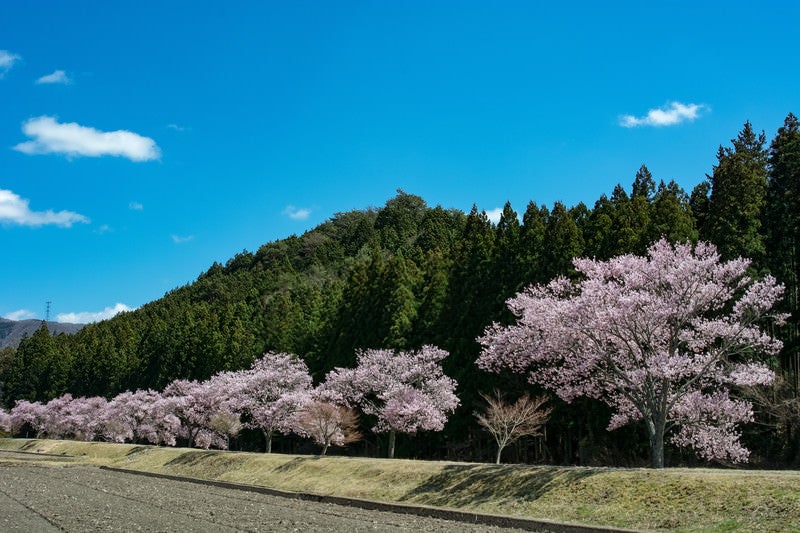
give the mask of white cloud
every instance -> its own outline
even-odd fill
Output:
[[[24,320],[37,318],[34,312],[28,310],[22,309],[5,314],[4,318],[14,321]]]
[[[55,117],[43,116],[30,119],[23,124],[23,132],[34,140],[15,145],[15,150],[31,155],[39,154],[58,153],[70,156],[81,156],[98,157],[107,155],[124,157],[137,162],[158,159],[160,155],[160,150],[153,139],[125,130],[104,132],[74,123],[59,123]]]
[[[194,235],[182,236],[177,235],[172,233],[171,237],[174,243],[177,244],[181,244],[192,241],[194,239]]]
[[[102,311],[94,312],[61,313],[56,315],[57,322],[83,324],[95,322],[108,319],[122,312],[132,311],[133,309],[122,303],[118,303],[112,307],[107,307]]]
[[[63,70],[57,70],[52,73],[41,77],[36,80],[35,84],[59,84],[68,85],[72,83],[72,81]]]
[[[297,208],[292,205],[288,205],[281,213],[285,215],[294,220],[307,220],[311,213],[311,210],[307,208]]]
[[[503,208],[495,208],[485,212],[488,218],[492,223],[497,224],[499,223],[501,216],[503,212]]]
[[[16,62],[21,59],[21,57],[6,50],[0,50],[0,79],[11,69]]]
[[[183,127],[176,124],[172,124],[172,123],[167,125],[167,128],[170,129],[180,132],[186,131],[184,130],[187,129]]]
[[[701,111],[707,110],[709,108],[702,104],[683,104],[679,102],[670,102],[665,107],[654,109],[650,109],[646,116],[638,117],[631,115],[622,115],[619,122],[621,126],[629,128],[641,126],[652,126],[657,127],[677,125],[685,121],[692,121],[699,117]]]
[[[68,211],[55,212],[51,210],[43,211],[32,211],[29,207],[29,200],[22,198],[10,190],[0,189],[0,224],[12,224],[35,227],[52,224],[63,227],[70,227],[75,223],[88,223],[89,219],[82,215]]]
[[[131,201],[129,204],[129,209],[137,211],[139,211],[143,210],[143,205],[140,203],[135,201]]]

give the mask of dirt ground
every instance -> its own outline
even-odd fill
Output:
[[[387,512],[371,511],[325,503],[317,503],[179,481],[151,478],[102,470],[86,466],[46,466],[18,463],[0,464],[0,531],[40,532],[59,531],[90,532],[96,531],[223,532],[233,531],[362,532],[372,531],[389,532],[411,531],[418,532],[512,532],[517,530],[449,521]]]

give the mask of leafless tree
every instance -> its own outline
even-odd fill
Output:
[[[476,413],[479,424],[485,428],[494,438],[498,446],[496,464],[500,464],[501,454],[506,446],[524,436],[532,436],[541,435],[540,430],[549,418],[553,408],[543,407],[548,400],[547,396],[539,396],[532,399],[527,393],[521,397],[513,404],[507,403],[499,391],[495,390],[493,396],[481,395],[487,402],[487,406],[483,413]]]
[[[358,429],[358,416],[353,409],[321,401],[312,401],[305,406],[298,419],[298,432],[311,438],[322,447],[321,455],[325,455],[330,445],[341,446],[361,440],[362,436]]]

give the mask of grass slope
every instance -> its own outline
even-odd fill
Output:
[[[699,469],[617,469],[474,464],[421,461],[244,453],[115,444],[48,440],[0,439],[0,450],[37,452],[72,457],[83,463],[258,485],[287,490],[454,508],[473,511],[550,520],[648,530],[693,531],[800,531],[800,471],[754,471]]]

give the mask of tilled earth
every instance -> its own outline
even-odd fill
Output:
[[[172,480],[146,477],[103,470],[87,466],[52,467],[18,463],[0,464],[0,531],[48,532],[53,531],[157,531],[162,532],[185,531],[200,532],[267,531],[336,532],[397,531],[436,532],[456,531],[509,532],[518,530],[465,523],[285,498],[257,493]]]

